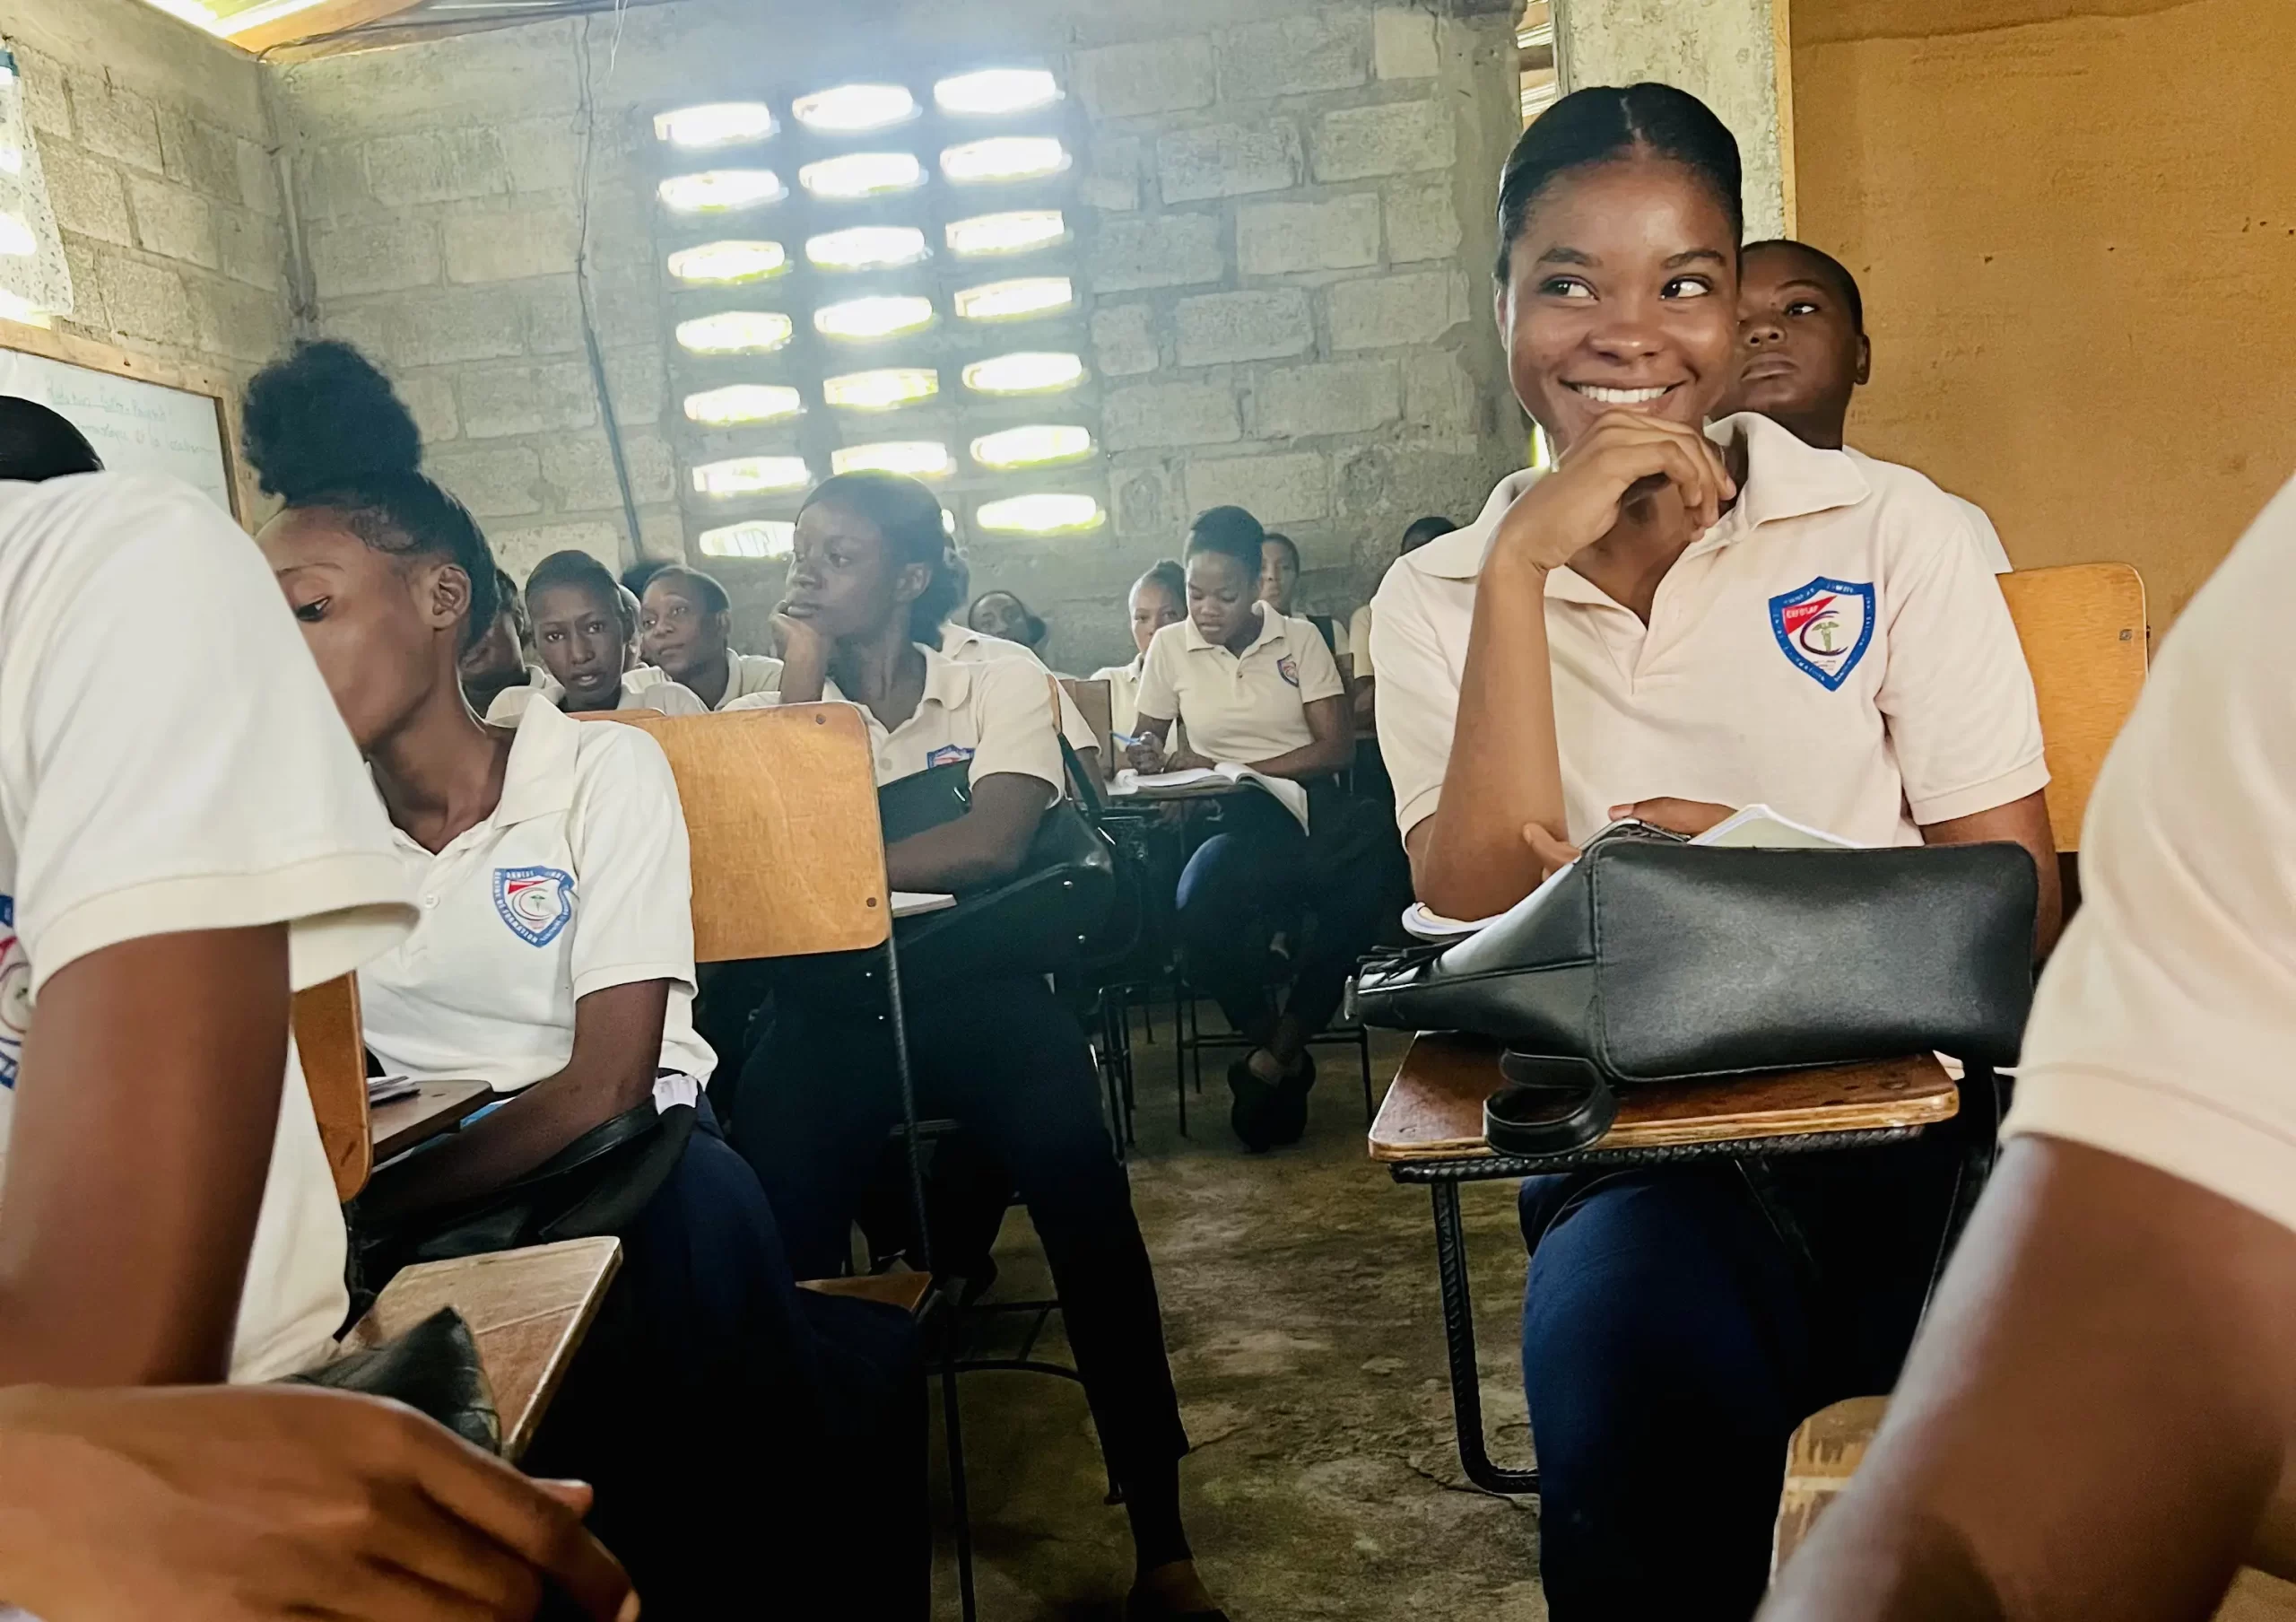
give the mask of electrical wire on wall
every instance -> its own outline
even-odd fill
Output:
[[[630,557],[644,556],[637,502],[596,328],[589,273],[591,177],[596,131],[596,92],[591,81],[590,17],[587,13],[580,17],[576,37],[581,121],[580,153],[578,171],[578,237],[575,271],[578,312],[586,353],[611,460],[624,513]],[[628,0],[614,0],[614,31],[609,46],[605,83],[612,83],[627,14]]]

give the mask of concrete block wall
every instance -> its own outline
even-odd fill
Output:
[[[1074,224],[1110,488],[1110,522],[1094,535],[1032,540],[968,536],[976,588],[1015,589],[1052,625],[1054,662],[1079,671],[1129,654],[1121,593],[1150,562],[1176,551],[1195,510],[1235,501],[1300,540],[1310,606],[1344,614],[1369,595],[1408,520],[1430,510],[1466,518],[1522,453],[1523,434],[1489,316],[1490,196],[1518,123],[1507,0],[1171,0],[1149,7],[1099,0],[1012,0],[994,7],[884,0],[866,18],[786,0],[682,0],[611,19],[555,21],[281,64],[271,81],[308,250],[314,330],[355,340],[384,361],[418,410],[438,475],[472,503],[514,573],[562,545],[622,560],[624,528],[577,318],[573,258],[583,231],[582,131],[590,126],[587,243],[595,318],[640,503],[643,548],[680,554],[702,520],[680,511],[668,415],[667,318],[651,228],[651,113],[670,106],[747,94],[818,71],[822,84],[883,70],[870,39],[925,63],[979,59],[984,39],[1059,71],[1084,120]],[[779,565],[711,559],[751,630],[778,593]]]
[[[238,384],[285,347],[291,327],[290,227],[261,66],[253,59],[135,0],[0,0],[0,32],[13,43],[74,289],[74,311],[58,328],[213,374]]]

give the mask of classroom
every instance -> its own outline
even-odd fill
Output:
[[[2296,597],[2296,7],[2252,0],[0,0],[0,1621],[807,1617],[1041,1622],[1471,1617],[1505,1622],[2296,1619],[2296,643],[2282,624]]]

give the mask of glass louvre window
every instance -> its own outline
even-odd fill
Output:
[[[692,469],[693,488],[705,495],[727,496],[801,489],[811,482],[811,472],[803,458],[792,456],[749,456],[701,464]]]
[[[786,314],[759,311],[726,311],[680,322],[674,330],[678,345],[695,353],[713,354],[770,353],[787,345],[793,335],[793,322]]]
[[[820,268],[844,271],[906,267],[925,258],[928,250],[922,229],[905,226],[868,226],[849,228],[809,237],[804,248],[808,262]]]
[[[780,385],[740,384],[688,395],[683,403],[684,414],[691,420],[707,426],[734,426],[787,420],[802,414],[804,407],[798,389]]]
[[[921,477],[938,477],[950,473],[952,460],[946,446],[936,441],[886,441],[837,449],[831,454],[832,472],[840,474],[861,471],[879,471],[902,474]]]
[[[1039,467],[1081,460],[1091,456],[1094,447],[1091,432],[1080,425],[1031,424],[996,432],[973,440],[970,448],[972,459],[982,467],[1001,471]]]
[[[1082,358],[1073,353],[1020,352],[973,362],[963,369],[962,380],[969,390],[989,395],[1021,395],[1055,392],[1075,387],[1083,380],[1085,373]]]
[[[1042,535],[1081,532],[1097,528],[1105,520],[1103,511],[1094,496],[1080,493],[1037,493],[988,501],[976,510],[976,521],[981,528],[994,532]]]
[[[684,149],[704,149],[763,141],[776,134],[778,127],[769,108],[763,102],[732,102],[694,106],[658,114],[653,122],[657,139]]]
[[[667,256],[667,270],[674,279],[691,285],[736,285],[767,280],[788,269],[787,255],[781,243],[767,240],[723,240],[681,250]]]
[[[1051,136],[997,136],[950,147],[941,153],[942,171],[950,181],[961,184],[1003,182],[1055,175],[1068,168],[1070,157],[1059,139]]]
[[[935,397],[939,390],[938,372],[928,369],[891,368],[844,374],[823,379],[824,401],[832,407],[861,411],[887,411]]]
[[[726,169],[668,178],[660,182],[657,194],[665,206],[675,212],[701,214],[730,212],[775,203],[787,196],[786,188],[774,170],[757,169]]]
[[[951,253],[961,258],[982,257],[1028,253],[1065,243],[1068,235],[1063,214],[1057,209],[992,214],[949,222],[945,228],[945,241]]]
[[[812,196],[831,200],[850,200],[893,194],[920,187],[926,180],[923,166],[914,154],[904,153],[852,153],[804,165],[799,171],[799,182]]]
[[[813,316],[815,329],[824,336],[848,341],[878,340],[922,330],[934,322],[934,310],[930,300],[922,296],[895,295],[857,299],[818,308]]]
[[[901,85],[879,83],[852,83],[798,97],[792,105],[792,118],[810,129],[827,134],[859,134],[886,128],[915,117],[919,109],[910,91]]]
[[[698,550],[706,556],[757,559],[775,559],[790,557],[794,550],[795,522],[778,520],[752,520],[703,530],[697,538]]]
[[[1073,284],[1068,277],[1040,277],[1003,281],[957,291],[952,302],[959,318],[980,322],[1019,319],[1068,310],[1074,302]]]
[[[934,86],[934,100],[942,111],[954,115],[981,117],[1010,115],[1046,107],[1061,100],[1061,92],[1052,73],[1043,69],[984,69],[942,79]]]

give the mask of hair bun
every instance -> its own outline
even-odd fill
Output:
[[[420,471],[421,437],[412,415],[380,371],[352,344],[334,340],[300,342],[288,357],[262,370],[248,387],[244,414],[245,450],[264,490],[292,504],[385,479],[406,477]]]

